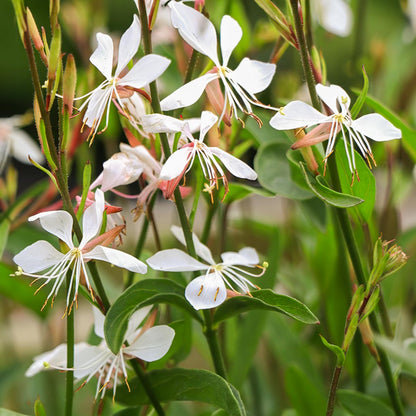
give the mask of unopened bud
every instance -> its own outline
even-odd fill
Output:
[[[63,79],[63,97],[64,111],[67,111],[69,115],[72,115],[73,105],[74,98],[77,78],[76,67],[74,58],[72,54],[69,54],[67,58],[66,63]]]
[[[24,34],[27,30],[26,17],[23,0],[12,0],[13,5],[15,12],[18,28],[21,39],[25,46],[26,48],[26,45],[24,39]]]
[[[30,36],[32,40],[36,50],[38,51],[44,64],[47,65],[47,59],[44,48],[44,44],[37,26],[32,14],[29,8],[26,9],[27,13],[27,22],[29,33]]]

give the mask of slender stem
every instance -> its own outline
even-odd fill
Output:
[[[298,7],[299,3],[298,0],[290,0],[292,10],[294,18],[295,28],[301,61],[305,78],[311,98],[314,107],[319,110],[320,108],[320,101],[315,88],[315,80],[310,62],[310,56],[308,46],[305,37],[302,21],[300,16]]]
[[[195,194],[193,203],[190,215],[189,214],[189,219],[191,227],[193,228],[194,221],[197,210],[198,207],[204,181],[204,178],[201,172],[198,172],[196,176],[197,176],[197,179],[195,189]]]
[[[334,370],[334,371],[331,384],[330,392],[329,394],[327,407],[326,416],[332,416],[334,410],[335,404],[336,392],[342,370],[343,367],[336,366]]]
[[[156,412],[160,416],[164,416],[165,413],[160,403],[153,390],[148,377],[147,373],[143,370],[138,362],[134,359],[130,361],[130,362],[142,385],[146,393]]]
[[[213,218],[215,214],[216,210],[218,206],[218,202],[216,200],[214,203],[209,206],[208,212],[206,216],[205,222],[203,230],[201,237],[201,243],[206,244],[208,240],[211,228]]]
[[[353,342],[353,351],[355,359],[354,361],[355,371],[355,377],[356,389],[360,392],[365,393],[366,389],[365,375],[364,371],[365,367],[364,365],[363,348],[364,345],[361,337],[355,336]]]
[[[383,294],[380,289],[380,296],[378,304],[378,310],[379,310],[382,323],[382,326],[385,333],[389,338],[393,338],[394,334],[392,328],[386,304],[384,298]]]
[[[313,31],[312,24],[311,9],[310,0],[306,0],[304,1],[305,7],[304,14],[305,28],[307,46],[310,51],[314,44],[313,37]]]
[[[71,312],[67,316],[66,324],[67,338],[67,362],[66,364],[67,368],[74,368],[74,319],[75,309],[73,308]],[[73,406],[74,384],[74,371],[66,371],[66,391],[65,412],[65,416],[72,416]],[[70,290],[71,284],[71,272],[68,272],[67,277],[66,283],[67,287],[67,291]]]
[[[354,70],[357,68],[358,60],[362,53],[364,43],[365,35],[365,20],[366,16],[367,0],[359,0],[356,5],[356,9],[354,19],[354,37],[353,46],[352,63],[352,67]]]

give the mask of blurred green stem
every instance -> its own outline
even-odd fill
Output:
[[[356,7],[354,19],[354,38],[352,58],[352,69],[354,72],[357,68],[358,60],[362,54],[365,36],[365,24],[367,4],[367,0],[360,0],[356,2]]]
[[[74,367],[74,315],[75,311],[71,304],[69,310],[67,306],[67,318],[66,322],[67,340],[67,361],[66,366],[69,370]],[[74,385],[74,371],[68,370],[66,373],[66,389],[65,412],[65,416],[72,416],[73,407]],[[67,291],[71,290],[71,276],[72,272],[70,270],[67,274],[67,279],[66,283],[67,287]],[[72,287],[72,292],[74,289]]]

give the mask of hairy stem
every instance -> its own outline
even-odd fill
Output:
[[[72,313],[68,313],[66,321],[67,343],[67,362],[66,364],[67,368],[74,368],[74,316],[75,312],[73,309]],[[66,387],[65,410],[65,416],[72,416],[73,407],[74,385],[74,371],[66,371]],[[68,290],[70,290],[71,280],[71,272],[68,272],[66,285]]]

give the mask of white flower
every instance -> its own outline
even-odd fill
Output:
[[[264,272],[265,268],[258,265],[259,259],[255,249],[248,247],[242,249],[238,252],[226,252],[221,255],[222,262],[216,263],[213,258],[210,249],[200,242],[197,237],[193,233],[193,240],[196,253],[201,259],[205,260],[209,264],[204,264],[178,249],[171,249],[160,251],[146,261],[155,270],[178,272],[204,270],[206,273],[194,279],[186,286],[185,297],[195,309],[208,309],[218,306],[225,301],[227,294],[226,285],[235,292],[233,285],[246,294],[249,294],[249,286],[259,288],[249,281],[244,275],[253,276],[261,276]],[[185,245],[185,240],[182,229],[176,226],[172,226],[171,231],[180,242]],[[251,267],[256,267],[262,269],[261,273],[257,275],[244,270],[238,266]]]
[[[131,96],[135,91],[145,93],[142,88],[160,76],[166,69],[170,62],[167,58],[154,54],[150,54],[143,57],[125,74],[125,69],[137,51],[141,40],[141,27],[137,16],[135,14],[132,24],[121,37],[119,45],[118,62],[114,75],[112,75],[113,55],[113,42],[110,36],[102,33],[97,34],[98,47],[90,57],[91,63],[107,78],[98,87],[91,92],[80,98],[88,97],[79,109],[80,112],[87,106],[87,110],[84,116],[83,120],[86,125],[91,128],[91,135],[94,136],[98,131],[101,120],[106,111],[106,121],[105,128],[107,127],[111,100],[114,100],[119,109],[124,115],[128,117],[122,99]]]
[[[51,296],[52,303],[60,288],[66,279],[67,272],[71,273],[70,286],[67,293],[67,311],[71,309],[73,302],[77,300],[78,288],[81,278],[85,279],[86,286],[93,294],[85,264],[88,260],[101,260],[137,273],[146,273],[147,269],[146,265],[131,255],[102,245],[108,241],[111,230],[104,234],[95,238],[101,227],[104,209],[104,194],[98,189],[95,193],[95,202],[84,211],[83,218],[83,238],[77,248],[72,241],[72,233],[73,219],[67,211],[56,211],[44,212],[30,217],[29,221],[39,220],[43,228],[60,239],[68,246],[69,250],[66,254],[57,251],[49,242],[42,240],[38,241],[27,247],[15,256],[12,260],[20,267],[17,273],[30,277],[46,279],[41,288],[54,279],[52,288],[45,302],[44,307]],[[42,274],[36,273],[48,269]],[[71,292],[75,293],[71,301]]]
[[[220,118],[220,122],[225,114],[228,104],[236,118],[238,109],[251,116],[255,117],[252,110],[252,104],[268,108],[257,100],[254,94],[263,91],[270,83],[275,71],[275,65],[244,58],[235,70],[231,70],[228,66],[230,55],[239,42],[242,36],[242,30],[237,21],[227,15],[222,18],[220,40],[222,59],[222,64],[218,58],[217,47],[217,36],[213,24],[204,16],[194,9],[179,2],[172,1],[168,3],[171,10],[172,23],[186,42],[194,49],[210,58],[215,64],[214,69],[206,74],[187,83],[161,101],[162,110],[165,111],[188,106],[196,102],[210,82],[221,79],[225,90],[225,100]]]
[[[366,157],[367,161],[371,167],[369,157],[375,163],[367,137],[378,142],[401,138],[401,131],[381,115],[377,113],[365,115],[353,121],[349,112],[350,98],[342,88],[336,85],[326,86],[318,84],[316,88],[317,93],[326,106],[334,113],[328,116],[319,112],[309,105],[299,101],[294,101],[279,110],[270,121],[270,125],[278,130],[286,130],[319,125],[294,144],[293,149],[312,145],[328,139],[328,143],[325,155],[325,162],[333,151],[337,134],[341,131],[351,173],[359,179],[356,169],[354,151],[354,144],[357,146],[362,155]]]
[[[70,371],[74,371],[74,378],[78,380],[87,377],[83,384],[87,383],[93,376],[97,375],[98,379],[95,397],[101,392],[101,398],[104,397],[107,387],[113,386],[113,396],[115,396],[119,376],[122,375],[127,385],[127,361],[133,358],[137,358],[149,362],[155,361],[163,357],[168,351],[172,343],[175,333],[173,329],[166,325],[153,326],[155,315],[151,315],[148,320],[143,326],[139,327],[152,308],[151,305],[135,311],[129,319],[122,347],[118,353],[114,354],[108,347],[104,338],[104,317],[98,309],[94,308],[95,326],[95,333],[103,340],[100,344],[95,346],[84,343],[74,345],[74,368],[66,368],[66,358],[67,344],[61,344],[53,350],[35,357],[34,362],[26,372],[26,376],[30,377],[42,370],[49,368]]]
[[[30,164],[29,156],[37,163],[42,164],[45,158],[41,151],[40,146],[34,142],[34,141],[25,131],[20,129],[19,127],[22,123],[23,116],[15,116],[7,118],[0,118],[0,173],[1,173],[6,163],[9,153],[22,163]]]
[[[320,23],[325,30],[338,36],[345,37],[351,33],[353,21],[352,11],[348,3],[344,0],[313,0],[312,4],[314,11],[313,15],[317,17]]]
[[[149,131],[159,132],[163,131],[168,132],[175,132],[182,131],[189,141],[189,142],[173,153],[165,162],[160,173],[160,179],[165,180],[172,180],[183,175],[191,168],[196,157],[198,157],[205,177],[210,183],[210,189],[213,189],[217,184],[219,179],[223,180],[226,187],[227,185],[227,180],[223,169],[216,159],[217,157],[231,173],[235,176],[252,180],[257,178],[256,172],[250,167],[239,159],[216,147],[209,147],[203,143],[205,136],[219,118],[209,111],[203,111],[201,115],[200,134],[198,139],[195,139],[190,132],[187,124],[172,117],[156,114],[152,115],[153,124],[145,127]]]

